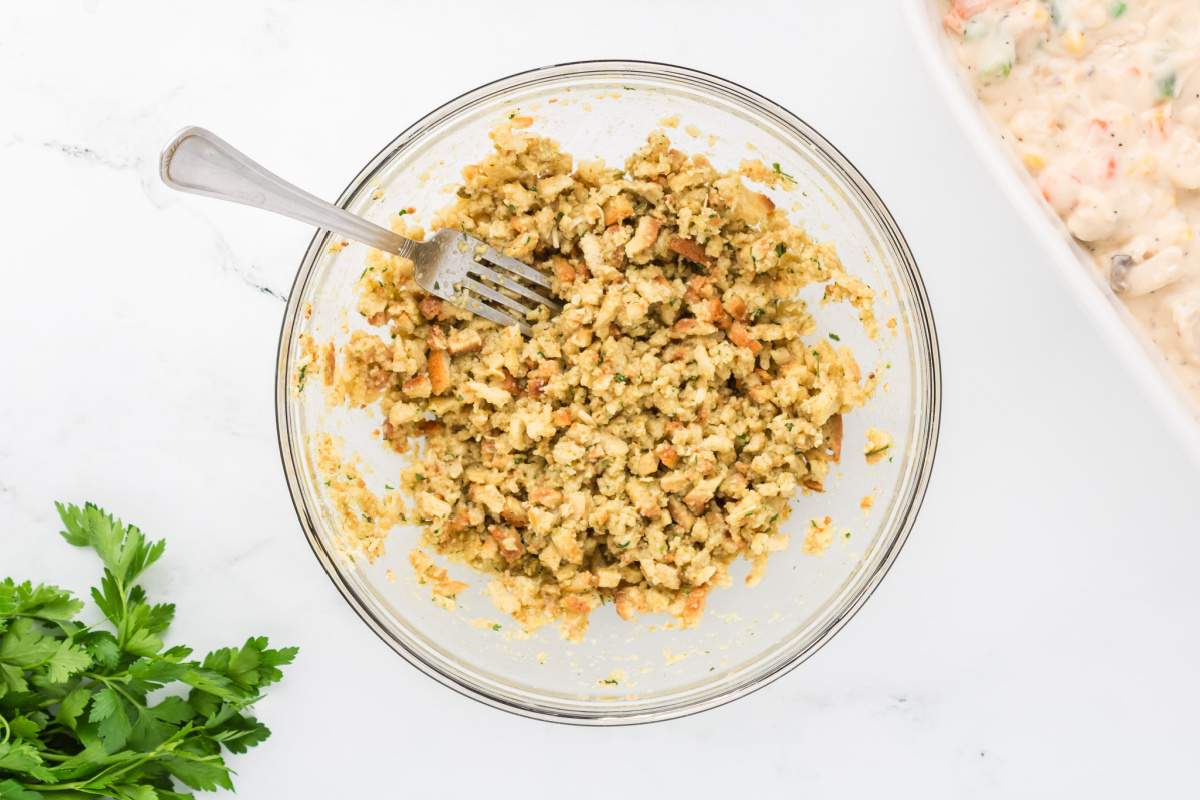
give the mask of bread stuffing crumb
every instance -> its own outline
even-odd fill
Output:
[[[433,601],[446,610],[454,610],[456,596],[462,591],[469,588],[469,584],[449,578],[447,570],[437,566],[430,556],[419,549],[413,549],[408,556],[419,583],[430,586]]]
[[[818,555],[824,552],[833,541],[832,519],[827,516],[822,519],[811,519],[804,540],[804,552],[813,555]]]
[[[368,488],[362,476],[356,459],[344,460],[341,454],[341,442],[324,433],[315,440],[316,468],[326,495],[339,523],[334,544],[340,555],[349,558],[362,557],[371,562],[383,555],[387,536],[390,530],[403,519],[405,509],[399,493],[392,493],[380,498]]]
[[[892,443],[892,438],[890,434],[873,427],[866,432],[866,442],[864,446],[864,454],[867,462],[873,464],[878,462],[889,456]]]
[[[682,661],[688,658],[694,654],[694,651],[687,651],[676,653],[674,653],[668,649],[663,649],[663,656],[665,665],[669,666]]]

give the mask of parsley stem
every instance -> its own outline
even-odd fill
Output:
[[[137,708],[146,709],[145,704],[137,700],[129,694],[127,690],[112,679],[90,673],[85,673],[90,677],[102,683],[121,695]]]
[[[100,790],[88,788],[85,786],[74,786],[70,784],[56,784],[52,785],[42,784],[29,784],[26,788],[38,791],[43,793],[64,791],[69,792],[89,795],[103,798],[108,797],[110,793],[106,790]]]
[[[32,786],[28,788],[58,790],[73,789],[102,795],[104,794],[88,787],[96,784],[102,788],[113,784],[112,778],[125,773],[161,755],[171,753],[175,750],[174,741],[192,731],[192,726],[188,723],[153,750],[132,761],[122,764],[114,764],[86,780],[67,784],[59,784],[52,786]]]

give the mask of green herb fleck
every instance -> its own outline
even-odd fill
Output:
[[[835,333],[830,332],[828,335],[831,340],[840,342],[841,341],[840,336]]]
[[[608,685],[618,685],[619,681],[611,678],[601,679],[600,683]]]
[[[421,482],[425,480],[425,476],[419,473],[414,475],[414,480],[417,482]]]
[[[779,162],[774,162],[772,165],[773,172],[791,182],[796,183],[796,179],[791,175],[783,171],[782,170]]]
[[[298,380],[297,385],[298,391],[303,391],[305,384],[307,375],[308,365],[305,365],[300,368],[298,375]]]
[[[614,377],[615,381],[619,383],[627,383],[630,379],[622,373],[617,373]]]
[[[869,451],[867,451],[865,455],[869,458],[874,456],[883,454],[890,448],[890,444],[887,444]]]
[[[1127,11],[1127,4],[1121,0],[1116,0],[1116,2],[1112,2],[1109,7],[1109,14],[1115,19],[1120,17]]]
[[[410,213],[409,209],[405,208],[396,213],[398,217],[400,217],[404,216]]]
[[[502,628],[501,624],[497,623],[493,623],[495,624],[492,624],[491,629],[496,632],[500,631]]]
[[[778,243],[775,248],[774,253],[775,251],[776,256],[781,258],[787,251],[787,246],[781,243]]]
[[[745,447],[749,440],[749,434],[740,434],[735,437],[735,444],[739,450]]]
[[[393,490],[395,489],[394,485],[386,484],[385,483],[384,488],[388,490]]]
[[[981,70],[981,74],[986,78],[1007,78],[1011,73],[1013,65],[1011,61],[1003,61],[991,65]]]

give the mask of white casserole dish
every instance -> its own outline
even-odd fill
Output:
[[[1041,197],[1031,177],[999,136],[999,132],[977,99],[951,49],[941,23],[944,13],[940,0],[903,0],[911,32],[936,85],[999,187],[1022,218],[1071,292],[1088,311],[1096,326],[1156,410],[1196,462],[1200,465],[1200,409],[1188,396],[1170,370],[1168,364],[1119,299],[1106,287],[1087,253],[1075,241],[1062,222]]]

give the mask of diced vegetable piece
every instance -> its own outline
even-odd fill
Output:
[[[1174,71],[1162,77],[1157,80],[1158,95],[1162,99],[1173,99],[1177,88],[1177,76]]]

